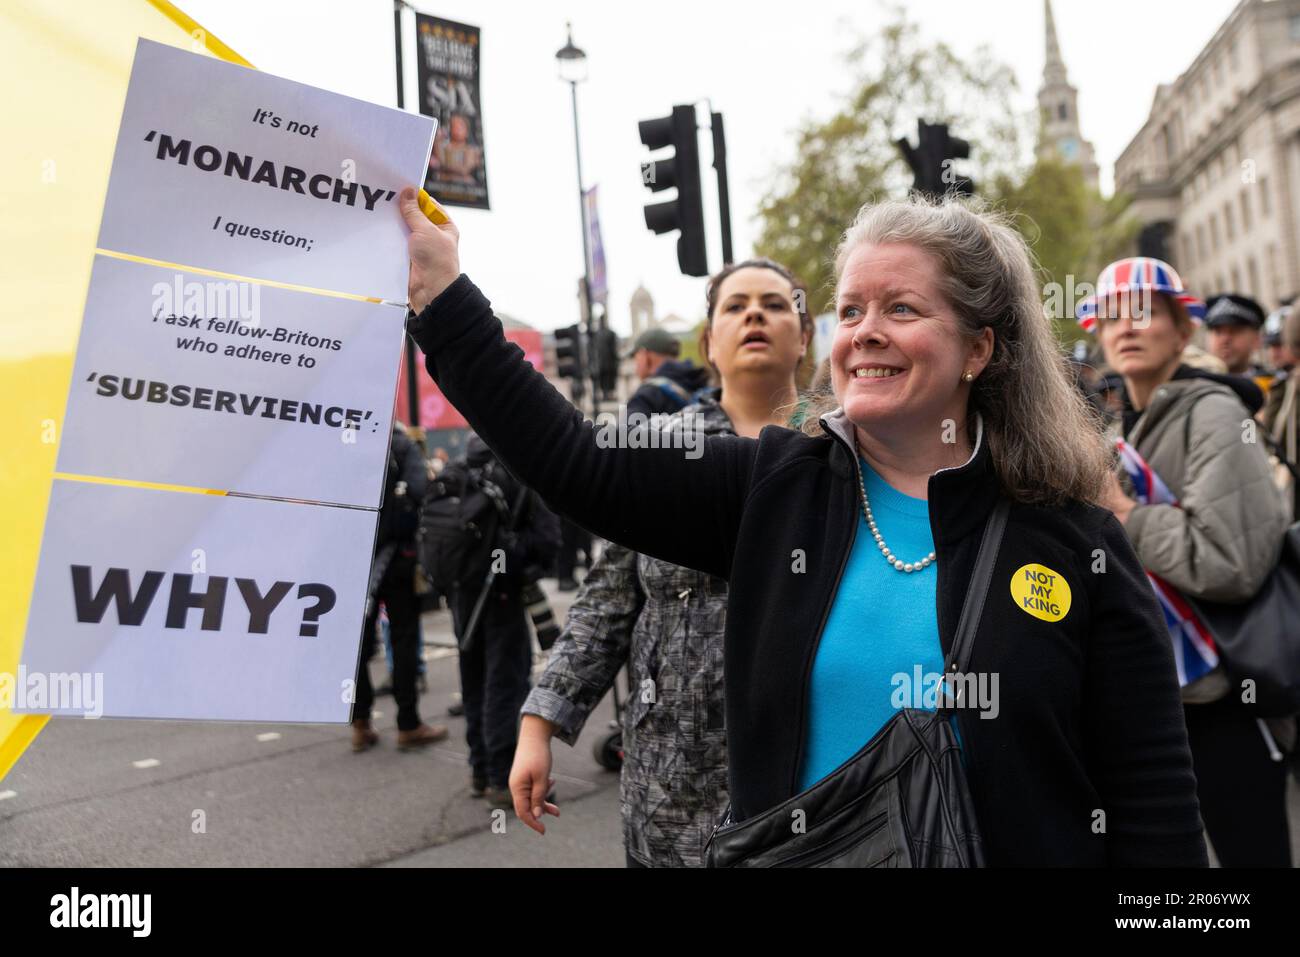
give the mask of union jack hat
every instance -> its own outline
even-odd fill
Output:
[[[1198,323],[1204,320],[1206,309],[1203,301],[1187,292],[1178,273],[1167,262],[1149,257],[1133,257],[1116,261],[1103,269],[1096,284],[1096,293],[1081,300],[1076,309],[1076,320],[1085,331],[1091,332],[1095,329],[1098,301],[1126,294],[1143,291],[1166,293],[1184,305],[1193,321]]]

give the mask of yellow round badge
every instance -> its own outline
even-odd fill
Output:
[[[1027,614],[1044,621],[1054,622],[1063,619],[1071,608],[1071,590],[1064,576],[1043,565],[1031,563],[1022,566],[1013,574],[1010,584],[1011,595],[1016,605]]]

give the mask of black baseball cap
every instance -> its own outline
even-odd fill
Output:
[[[1212,328],[1233,325],[1243,325],[1258,329],[1262,328],[1265,322],[1265,312],[1258,302],[1249,297],[1234,293],[1215,295],[1208,299],[1206,305],[1207,310],[1205,323],[1208,328]]]

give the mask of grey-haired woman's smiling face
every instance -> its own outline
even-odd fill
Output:
[[[903,244],[862,244],[850,253],[838,282],[836,306],[838,322],[832,347],[831,366],[835,394],[850,421],[865,428],[909,426],[938,429],[943,419],[964,415],[966,398],[961,376],[968,370],[978,375],[987,360],[960,332],[960,319],[941,294],[941,266],[935,257],[919,247]]]

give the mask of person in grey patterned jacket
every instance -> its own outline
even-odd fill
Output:
[[[573,746],[592,711],[609,690],[622,666],[628,665],[630,696],[622,715],[624,758],[621,781],[621,807],[628,866],[702,866],[706,842],[728,800],[723,695],[723,642],[727,589],[725,580],[609,544],[591,570],[570,610],[565,630],[553,648],[544,674],[526,701],[511,782],[520,818],[543,834],[542,813],[559,814],[555,805],[529,809],[520,796],[547,792],[531,785],[549,781],[552,736]],[[785,425],[797,397],[795,373],[812,336],[803,285],[783,267],[769,260],[753,260],[727,267],[708,282],[707,294],[709,322],[700,342],[723,385],[659,424],[666,434],[687,429],[698,434],[681,442],[688,451],[707,434],[757,435],[766,425]]]

